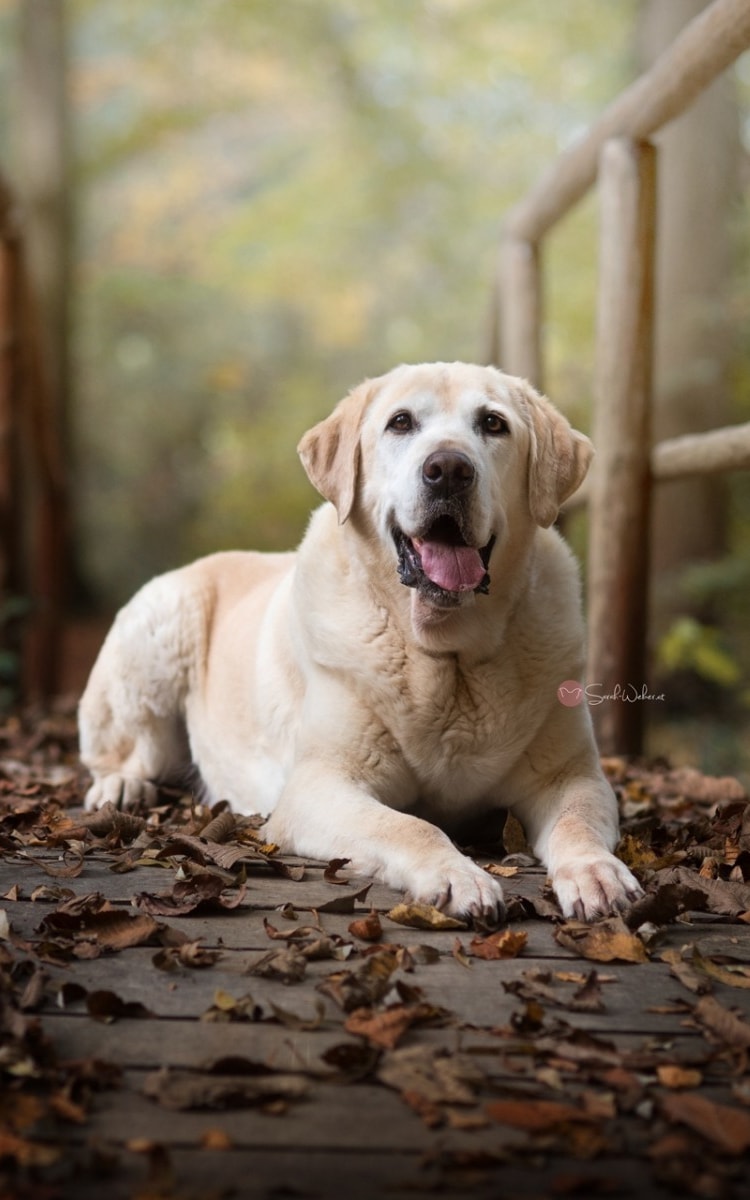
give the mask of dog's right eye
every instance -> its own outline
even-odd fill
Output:
[[[410,413],[405,411],[399,411],[388,421],[386,429],[400,434],[411,432],[414,427],[414,422]]]

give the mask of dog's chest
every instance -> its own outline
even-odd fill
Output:
[[[510,769],[532,737],[536,727],[533,701],[524,688],[512,659],[502,664],[485,664],[466,670],[453,658],[421,665],[419,670],[405,673],[394,708],[398,715],[396,734],[403,755],[424,791],[437,796],[445,793],[470,795],[483,791],[501,778]]]

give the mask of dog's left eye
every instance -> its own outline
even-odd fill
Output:
[[[407,433],[413,430],[414,426],[414,422],[410,413],[405,411],[400,411],[393,416],[388,422],[386,428],[397,433]]]
[[[490,411],[483,414],[480,420],[480,425],[482,432],[494,436],[503,436],[510,434],[510,427],[506,419],[500,414],[494,411]]]

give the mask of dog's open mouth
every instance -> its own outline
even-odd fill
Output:
[[[468,544],[456,520],[452,516],[444,515],[433,522],[423,536],[410,538],[397,526],[392,531],[398,554],[398,570],[401,581],[405,586],[417,588],[430,602],[443,606],[458,605],[462,595],[468,592],[488,594],[490,579],[487,569],[495,539],[494,535],[484,547],[476,548]]]

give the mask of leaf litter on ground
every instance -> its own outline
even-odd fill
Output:
[[[620,854],[638,874],[647,893],[629,913],[584,926],[563,920],[551,894],[512,895],[521,859],[492,864],[505,883],[510,921],[554,921],[557,940],[586,969],[549,972],[535,965],[509,979],[503,960],[526,951],[522,932],[475,929],[466,944],[452,945],[468,924],[405,901],[384,914],[373,908],[359,916],[369,885],[316,905],[283,903],[276,919],[296,922],[289,931],[264,922],[271,949],[262,959],[272,981],[292,977],[317,959],[347,955],[350,961],[316,980],[321,998],[305,1013],[217,988],[204,1020],[273,1022],[300,1033],[339,1027],[349,1039],[323,1052],[320,1070],[352,1086],[365,1081],[393,1089],[428,1128],[470,1131],[504,1123],[531,1155],[551,1147],[572,1157],[604,1156],[617,1147],[616,1120],[632,1122],[629,1144],[652,1161],[655,1174],[686,1192],[694,1191],[696,1146],[701,1148],[703,1185],[717,1195],[732,1188],[731,1163],[747,1151],[748,1101],[741,1085],[750,1047],[750,1023],[731,1001],[743,996],[750,972],[745,961],[694,946],[689,935],[693,917],[741,929],[750,919],[750,808],[738,781],[612,759],[604,761],[624,813]],[[289,862],[263,839],[259,820],[233,815],[225,803],[207,809],[181,793],[162,793],[154,810],[77,812],[86,783],[75,756],[75,725],[71,715],[46,724],[38,718],[6,727],[5,755],[0,755],[0,853],[19,870],[4,899],[5,925],[0,931],[2,1072],[13,1107],[0,1105],[0,1125],[8,1157],[19,1163],[58,1163],[66,1150],[59,1134],[36,1135],[32,1109],[59,1123],[86,1121],[98,1070],[105,1086],[118,1086],[118,1069],[91,1062],[59,1063],[32,1015],[50,1004],[85,1007],[90,1016],[105,1023],[149,1015],[147,1008],[115,993],[46,977],[51,965],[153,946],[152,969],[210,968],[232,951],[208,949],[163,919],[246,910],[254,875],[274,873],[304,883],[305,865]],[[602,963],[630,973],[658,956],[666,963],[686,999],[665,995],[694,1038],[688,1047],[655,1038],[631,1050],[565,1022],[564,1015],[606,1012],[608,981]],[[277,1113],[308,1096],[317,1072],[285,1073],[237,1060],[199,1069],[168,1069],[150,1075],[147,1094],[159,1104],[176,1108],[250,1107]],[[505,995],[517,1005],[506,1024],[477,1031],[463,1025],[460,1013],[435,1005],[426,971],[424,988],[406,982],[421,965],[437,958],[450,964],[450,951],[489,981],[494,977],[500,1009]],[[64,883],[79,878],[90,856],[106,860],[115,874],[156,867],[173,875],[171,888],[137,892],[133,911],[73,893]],[[23,898],[22,875],[30,868],[47,872],[51,881],[31,894],[36,903],[54,905],[30,940],[13,931],[12,907]],[[385,920],[447,937],[443,950],[390,942]],[[653,934],[674,926],[686,929],[683,949],[657,951]],[[456,1049],[420,1042],[427,1029],[454,1025]],[[348,885],[345,862],[333,860],[323,871],[324,881],[339,893]],[[324,930],[324,916],[351,913],[347,937]],[[721,1083],[731,1102],[713,1100],[699,1089]],[[314,914],[311,923],[299,924],[294,908]],[[517,832],[510,854],[527,854]],[[682,1145],[684,1166],[669,1151]]]

